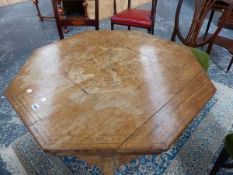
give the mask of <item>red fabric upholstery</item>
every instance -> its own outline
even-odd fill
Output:
[[[117,24],[131,26],[137,27],[150,28],[152,26],[151,13],[150,11],[143,10],[129,9],[122,12],[111,17],[111,19],[112,23]]]

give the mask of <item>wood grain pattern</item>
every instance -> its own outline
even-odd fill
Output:
[[[52,152],[62,154],[68,153],[85,156],[109,156],[113,158],[119,155],[123,156],[130,154],[134,157],[140,154],[152,154],[167,150],[205,104],[213,95],[216,90],[188,47],[183,46],[151,36],[141,32],[117,31],[89,31],[61,41],[40,48],[35,51],[10,84],[5,93],[8,99],[25,124],[43,149]],[[119,162],[126,162],[124,158],[118,158]],[[96,159],[90,158],[91,162]]]

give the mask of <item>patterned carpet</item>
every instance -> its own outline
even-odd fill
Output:
[[[18,174],[19,169],[13,165],[17,162],[17,156],[8,156],[16,153],[17,148],[12,146],[13,149],[9,149],[13,142],[27,133],[27,130],[7,101],[3,94],[4,89],[6,88],[9,82],[20,68],[25,62],[34,49],[58,40],[58,36],[55,24],[53,20],[41,22],[37,18],[35,8],[31,1],[10,6],[0,8],[0,29],[1,33],[0,38],[0,113],[0,174],[4,175],[14,174]],[[225,109],[229,110],[233,103],[229,101],[228,96],[232,96],[232,90],[222,85],[218,85],[225,88],[225,105],[216,112],[218,117],[213,121],[219,121],[221,125],[207,125],[206,131],[202,124],[211,113],[206,114],[202,121],[198,125],[198,129],[191,129],[188,138],[185,143],[181,142],[183,137],[177,142],[176,147],[171,148],[171,151],[157,157],[153,156],[143,156],[129,164],[117,170],[117,174],[122,174],[124,172],[130,172],[137,174],[136,172],[157,174],[168,174],[173,169],[178,174],[192,174],[187,172],[194,169],[192,162],[196,165],[202,165],[197,162],[207,159],[201,168],[201,174],[209,174],[203,168],[207,168],[207,165],[211,165],[213,155],[227,131],[220,132],[219,137],[214,143],[210,144],[208,139],[203,138],[199,138],[193,141],[197,136],[194,134],[198,131],[202,132],[201,136],[207,132],[218,132],[220,126],[224,128],[226,123],[230,125],[231,121],[226,122],[219,119],[224,115],[223,110]],[[224,84],[229,87],[233,88],[233,67],[229,73],[225,72],[231,56],[226,50],[218,46],[214,46],[211,56],[212,61],[208,73],[209,77],[215,81]],[[155,36],[165,39],[170,40],[171,35],[174,23],[174,17],[177,0],[159,0],[156,18]],[[80,162],[77,166],[77,161],[72,157],[64,157],[58,160],[64,165],[64,163],[69,167],[69,171],[77,172],[77,168],[82,169],[86,166],[85,162],[78,160]],[[185,5],[182,11],[183,14],[181,24],[181,29],[186,29],[190,21],[189,17],[192,12],[192,5],[190,0],[186,0]],[[40,5],[43,15],[51,15],[52,13],[50,1],[41,0]],[[70,31],[66,37],[79,32],[93,28],[81,27],[79,28],[69,28]],[[215,97],[205,109],[210,111],[214,110],[213,105],[221,104],[218,98]],[[106,20],[101,21],[100,30],[110,29],[110,22],[107,18]],[[220,34],[226,36],[233,38],[233,31],[224,29]],[[192,152],[193,149],[186,148],[195,143],[202,152]],[[93,170],[93,167],[86,167],[84,175]],[[217,23],[216,16],[211,29],[213,30]],[[126,29],[126,27],[117,26],[116,29]],[[190,158],[191,161],[184,160],[184,158]],[[142,7],[149,8],[149,4]],[[133,28],[135,30],[141,30],[143,29]],[[232,113],[227,116],[233,117]],[[199,156],[191,159],[195,155]],[[13,164],[11,164],[12,160],[15,160]],[[100,170],[96,167],[95,171]],[[21,166],[20,172],[23,171]],[[211,124],[209,120],[206,121]],[[199,140],[204,142],[198,142]],[[29,153],[28,155],[34,155]],[[184,154],[188,154],[186,157]]]

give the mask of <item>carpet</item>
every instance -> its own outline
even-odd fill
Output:
[[[233,118],[233,89],[219,83],[214,83],[217,88],[217,92],[211,100],[207,104],[193,121],[186,129],[183,134],[169,150],[159,155],[143,155],[134,160],[129,163],[118,168],[116,172],[117,175],[159,175],[164,174],[168,175],[172,174],[183,175],[195,175],[208,174],[212,167],[218,155],[222,148],[221,144],[225,135],[231,130]],[[79,175],[93,175],[102,174],[100,168],[92,165],[88,165],[85,161],[73,156],[55,156],[51,154],[43,152],[33,138],[30,133],[26,133],[26,134],[13,143],[3,151],[0,152],[1,156],[8,167],[7,169],[13,174],[46,175],[44,174],[55,175],[70,175],[74,174]],[[220,173],[227,173],[223,168]],[[233,171],[228,173],[232,174]]]
[[[23,2],[30,1],[28,0],[0,0],[0,7],[11,5]]]

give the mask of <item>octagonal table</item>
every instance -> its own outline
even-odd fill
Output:
[[[116,167],[141,154],[157,154],[168,149],[182,133],[186,127],[213,95],[217,91],[188,47],[176,44],[169,41],[163,40],[141,32],[123,31],[88,31],[64,40],[56,42],[35,50],[31,56],[10,84],[5,93],[11,104],[42,149],[52,153],[70,155],[77,155],[86,160],[103,168],[104,174],[113,174]]]

